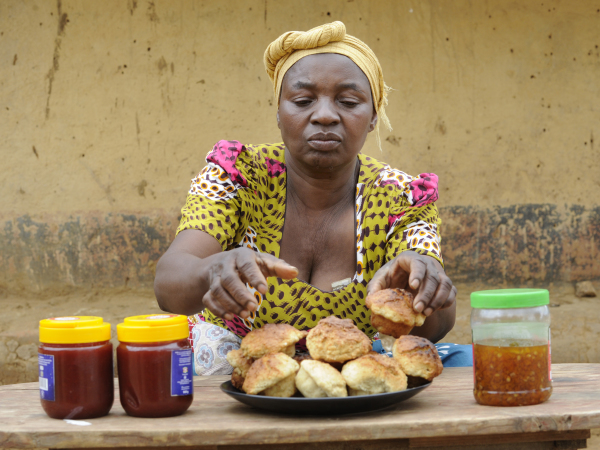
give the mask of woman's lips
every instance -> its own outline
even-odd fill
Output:
[[[338,147],[341,143],[341,141],[335,140],[329,140],[313,139],[308,141],[308,144],[313,148],[317,150],[324,151],[333,150]]]

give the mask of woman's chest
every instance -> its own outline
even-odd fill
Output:
[[[298,268],[299,273],[298,278],[324,291],[332,291],[332,283],[348,278],[352,278],[356,270],[356,244],[355,207],[350,203],[336,210],[318,213],[310,212],[297,208],[292,204],[288,205],[280,245],[279,257]]]

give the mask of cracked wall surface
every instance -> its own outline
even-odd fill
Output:
[[[382,153],[370,136],[363,151],[411,174],[434,172],[440,176],[440,201],[447,268],[454,278],[516,284],[599,278],[600,137],[600,6],[597,1],[503,1],[471,2],[464,0],[373,2],[364,0],[298,1],[235,0],[226,2],[114,0],[100,2],[4,0],[0,7],[0,289],[41,291],[72,286],[151,286],[155,262],[171,241],[191,177],[202,169],[205,155],[218,139],[235,139],[248,144],[279,141],[271,87],[261,62],[265,47],[285,30],[306,30],[327,21],[342,20],[350,33],[366,41],[380,58],[387,83],[393,87],[387,112],[395,130],[382,134]]]

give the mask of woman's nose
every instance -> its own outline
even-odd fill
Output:
[[[339,115],[335,107],[335,103],[333,100],[326,98],[320,98],[316,103],[315,109],[311,117],[311,123],[317,123],[323,125],[330,125],[339,123],[340,119]]]

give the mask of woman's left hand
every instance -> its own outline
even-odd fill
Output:
[[[416,294],[413,305],[414,311],[422,312],[429,317],[434,311],[451,307],[455,304],[457,290],[450,279],[445,273],[440,263],[432,257],[421,255],[413,251],[405,251],[379,269],[367,287],[367,293],[371,294],[383,289],[392,288],[406,289]]]

